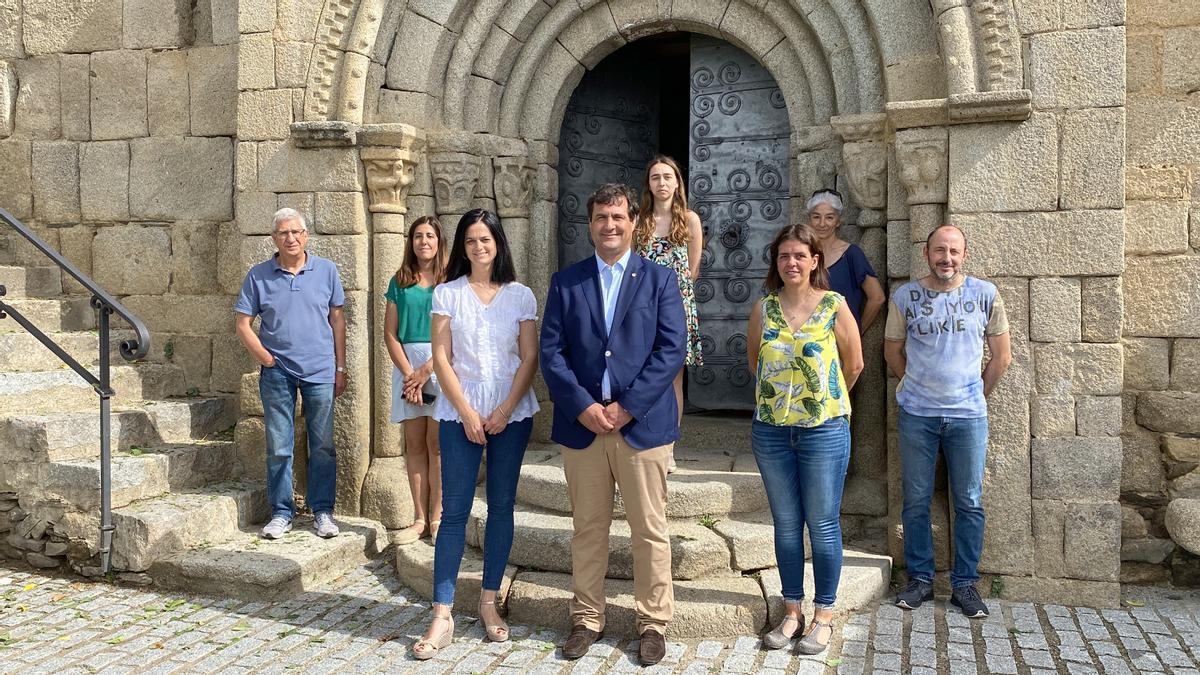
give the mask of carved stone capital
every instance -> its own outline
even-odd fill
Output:
[[[872,141],[870,142],[848,142],[843,145],[843,157],[846,168],[850,192],[859,206],[872,209],[881,209],[886,206],[887,190],[887,155],[885,143]]]
[[[461,214],[469,210],[480,172],[481,160],[478,156],[462,152],[430,152],[429,157],[437,211],[439,215]]]
[[[534,184],[534,170],[524,157],[494,157],[493,162],[493,184],[498,214],[502,218],[529,218]]]
[[[843,140],[847,142],[884,140],[886,132],[887,117],[885,113],[870,113],[866,114],[842,115],[829,118],[833,128]]]
[[[360,156],[365,168],[369,205],[369,211],[376,213],[388,213],[403,214],[407,213],[407,198],[410,187],[414,181],[417,156],[411,151],[396,147],[371,146],[360,149]]]
[[[895,139],[896,158],[899,168],[899,176],[908,193],[908,205],[943,204],[948,201],[948,131],[944,128],[920,128],[897,131]]]

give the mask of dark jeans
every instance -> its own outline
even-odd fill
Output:
[[[295,514],[293,487],[294,415],[297,391],[301,396],[308,440],[307,479],[307,502],[314,513],[334,510],[336,474],[336,457],[333,439],[333,418],[334,384],[305,382],[288,374],[277,366],[272,368],[260,367],[260,396],[263,404],[265,425],[268,500],[273,515],[292,519]]]
[[[434,603],[452,605],[465,544],[465,529],[472,507],[480,464],[483,456],[484,446],[469,441],[460,422],[440,422],[439,429],[442,465],[442,521],[435,544],[434,577]],[[512,545],[516,489],[524,454],[532,431],[532,417],[509,423],[499,435],[487,435],[486,491],[488,512],[483,546],[484,562],[482,585],[483,590],[499,590]]]
[[[850,438],[848,417],[833,418],[818,427],[776,426],[754,421],[752,425],[752,448],[766,491],[774,523],[774,545],[785,600],[798,602],[804,598],[804,552],[803,531],[808,524],[815,584],[814,603],[816,607],[831,608],[835,602],[842,564],[842,536],[840,524],[840,508],[850,452]]]

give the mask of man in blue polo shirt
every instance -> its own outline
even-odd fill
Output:
[[[277,539],[290,530],[295,513],[293,483],[294,413],[297,391],[301,396],[308,440],[307,484],[309,505],[315,516],[316,534],[331,539],[340,532],[332,517],[335,497],[336,459],[333,438],[333,402],[346,388],[344,294],[335,263],[306,252],[308,230],[302,214],[285,207],[274,214],[272,240],[278,251],[272,258],[249,269],[235,306],[237,335],[251,355],[260,365],[260,395],[263,404],[266,439],[268,498],[273,516],[260,535],[267,539]],[[259,333],[253,331],[252,320],[260,317]]]

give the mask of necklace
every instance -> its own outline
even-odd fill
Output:
[[[780,304],[783,310],[785,318],[789,323],[794,325],[807,319],[817,304],[814,299],[821,292],[810,287],[805,295],[793,303],[785,304],[783,296],[780,296]],[[807,313],[803,310],[807,307]]]

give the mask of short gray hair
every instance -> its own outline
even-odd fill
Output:
[[[295,209],[288,207],[284,207],[276,211],[273,217],[273,222],[272,231],[277,230],[280,224],[294,220],[298,221],[302,229],[307,231],[307,224],[303,215]]]
[[[815,207],[823,203],[828,205],[836,211],[840,215],[843,210],[843,202],[839,196],[830,191],[822,190],[812,195],[807,201],[805,206],[806,212],[811,213]]]

